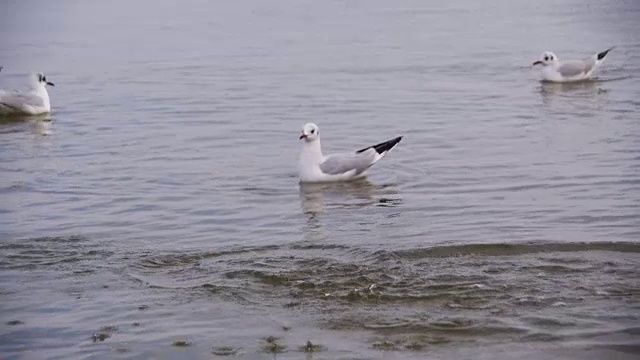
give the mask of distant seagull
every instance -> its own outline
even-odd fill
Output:
[[[543,80],[554,82],[566,82],[579,81],[589,79],[594,71],[603,61],[605,57],[614,47],[596,54],[585,60],[574,60],[566,61],[561,63],[555,54],[548,51],[544,52],[538,60],[533,63],[533,66],[538,65],[543,65],[542,74]]]
[[[31,76],[31,90],[25,92],[0,90],[0,115],[17,114],[35,115],[50,112],[51,108],[50,103],[50,99],[45,85],[55,85],[48,81],[43,73],[38,73]]]
[[[402,135],[391,140],[372,146],[361,149],[352,154],[324,156],[322,153],[318,126],[312,123],[308,123],[304,125],[300,139],[304,139],[303,147],[299,159],[299,176],[301,182],[323,182],[346,181],[364,177],[366,170],[385,156],[390,149],[400,142]]]

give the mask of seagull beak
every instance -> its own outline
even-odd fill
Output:
[[[46,85],[55,86],[55,84],[51,82],[46,82]]]
[[[300,139],[306,139],[307,137],[307,135],[303,133],[302,133],[299,138]]]
[[[539,64],[543,64],[543,62],[539,60],[536,60],[538,61],[533,62],[532,66],[539,65]]]

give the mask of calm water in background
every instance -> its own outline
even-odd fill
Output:
[[[635,358],[640,352],[640,124],[638,116],[640,101],[640,4],[636,1],[360,1],[193,2],[171,1],[9,1],[0,16],[0,86],[12,88],[23,84],[28,71],[44,71],[57,86],[49,90],[54,110],[49,119],[5,120],[0,126],[0,352],[3,358],[210,358],[226,352],[248,359],[586,358]],[[325,152],[350,151],[402,134],[406,137],[372,172],[368,181],[330,186],[299,186],[296,173],[300,127],[310,120],[320,125]],[[546,49],[562,58],[582,58],[616,44],[599,72],[600,81],[573,85],[541,84],[530,64]],[[309,340],[322,346],[322,352],[304,355],[300,348]],[[269,335],[286,348],[276,355],[269,353]],[[171,347],[175,339],[192,343],[187,349]],[[111,336],[103,341],[92,341],[93,333]]]

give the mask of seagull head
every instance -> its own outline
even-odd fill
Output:
[[[47,81],[46,77],[44,73],[37,73],[35,76],[36,83],[39,85],[42,84],[42,86],[48,85],[52,86],[56,86],[54,84],[48,81]]]
[[[316,140],[319,136],[319,130],[317,125],[313,123],[308,123],[303,126],[302,131],[302,132],[299,139],[303,139],[307,142],[311,142]]]
[[[549,51],[545,51],[540,57],[539,59],[533,62],[532,66],[539,65],[547,66],[556,64],[558,61],[557,57],[553,53]]]

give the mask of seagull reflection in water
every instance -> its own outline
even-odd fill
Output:
[[[541,96],[543,104],[549,104],[555,100],[567,99],[587,102],[591,102],[599,95],[607,93],[607,90],[602,87],[602,81],[595,80],[586,80],[578,82],[564,83],[541,82],[538,90]]]
[[[393,184],[376,185],[365,178],[347,182],[323,183],[300,183],[300,191],[301,209],[303,213],[307,215],[308,220],[305,229],[306,235],[312,235],[322,231],[322,225],[320,222],[320,215],[334,209],[361,209],[372,206],[395,207],[400,205],[402,201],[397,195],[398,193]],[[311,237],[318,238],[315,235]]]

